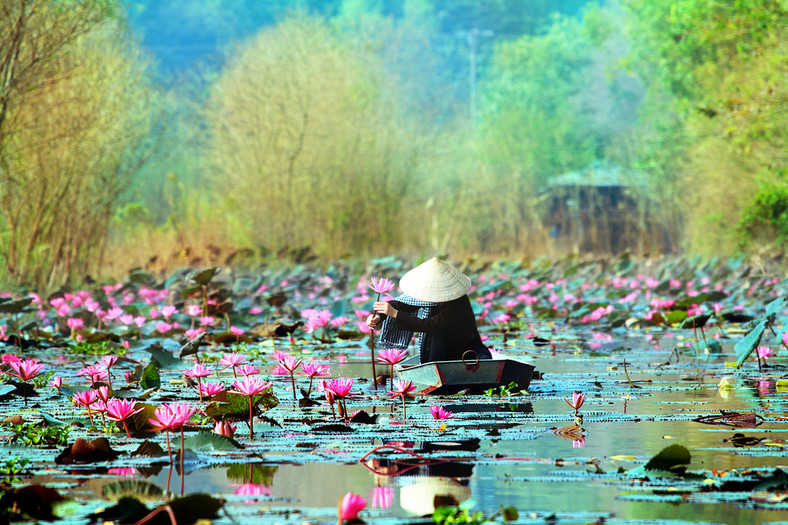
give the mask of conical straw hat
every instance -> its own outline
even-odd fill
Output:
[[[471,289],[471,281],[467,276],[449,264],[437,258],[433,258],[407,272],[400,280],[400,287],[405,294],[420,300],[430,302],[447,302],[463,296]]]

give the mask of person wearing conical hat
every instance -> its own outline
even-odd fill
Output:
[[[471,280],[455,267],[438,258],[433,258],[409,271],[402,277],[399,284],[403,294],[388,302],[374,302],[373,313],[367,319],[367,325],[374,329],[381,328],[380,344],[389,348],[407,348],[414,334],[418,334],[417,343],[419,350],[420,362],[460,360],[466,351],[474,350],[480,359],[492,359],[490,351],[482,342],[477,328],[474,314],[467,294],[471,287]]]

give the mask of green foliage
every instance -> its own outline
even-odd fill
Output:
[[[18,424],[8,423],[4,423],[3,426],[12,433],[11,442],[16,442],[30,446],[52,447],[56,446],[68,444],[68,436],[72,427],[68,426],[41,426],[40,424],[28,423]]]
[[[506,385],[501,385],[497,387],[491,388],[484,391],[486,395],[491,396],[497,396],[504,397],[511,396],[520,395],[527,392],[520,389],[518,384],[513,381]]]
[[[470,499],[459,503],[457,506],[440,506],[436,508],[433,514],[433,520],[437,525],[472,524],[479,525],[486,523],[491,523],[515,521],[519,518],[519,514],[516,508],[511,506],[507,507],[501,506],[500,510],[492,515],[486,516],[480,511],[471,511],[476,503],[474,500]]]
[[[4,477],[6,482],[12,483],[17,482],[20,480],[19,476],[24,472],[30,461],[28,458],[21,458],[14,456],[2,463],[0,463],[0,476]]]
[[[107,340],[95,341],[83,340],[73,345],[65,346],[64,349],[67,353],[72,354],[98,356],[111,355],[109,354],[119,355],[123,355],[126,353],[126,349],[121,346],[116,345],[111,341]]]
[[[745,207],[739,220],[738,229],[742,234],[741,246],[745,247],[754,240],[758,239],[772,242],[777,249],[783,249],[788,243],[788,187],[785,183],[777,184],[769,183],[760,188]]]

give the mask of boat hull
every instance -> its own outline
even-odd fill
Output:
[[[473,393],[479,393],[486,389],[509,385],[514,382],[519,390],[524,390],[528,388],[534,369],[534,365],[512,358],[504,358],[488,360],[476,360],[472,362],[465,362],[461,360],[451,361],[438,361],[423,363],[417,363],[417,357],[413,357],[395,366],[394,370],[399,378],[412,381],[417,387],[418,394],[450,394],[468,390]]]

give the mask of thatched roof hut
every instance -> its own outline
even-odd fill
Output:
[[[582,169],[551,178],[542,193],[545,210],[546,220],[551,226],[551,233],[557,253],[582,253],[587,252],[616,254],[628,250],[638,254],[671,252],[669,239],[664,228],[654,216],[654,203],[649,197],[647,176],[641,172],[626,169],[618,164],[595,162]]]

